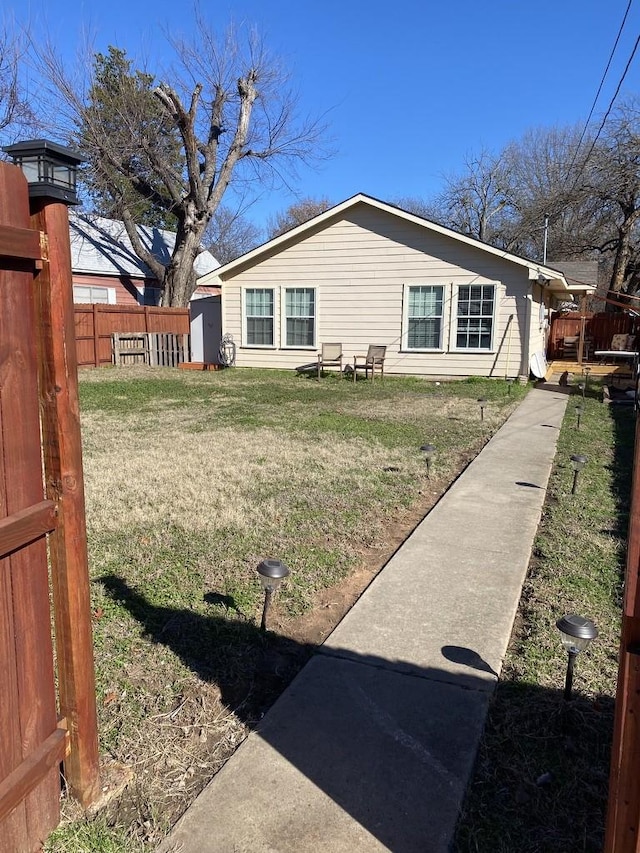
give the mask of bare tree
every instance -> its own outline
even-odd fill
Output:
[[[262,240],[262,233],[261,229],[241,213],[225,205],[221,205],[216,210],[204,234],[204,243],[220,264],[226,264],[259,245]]]
[[[27,35],[18,33],[5,24],[0,32],[0,139],[4,144],[12,142],[28,128],[33,124],[33,115],[20,76],[27,43]]]
[[[333,205],[326,197],[317,198],[307,197],[291,205],[285,210],[269,218],[267,226],[267,232],[270,240],[282,234],[322,213]]]
[[[513,202],[511,181],[502,155],[494,155],[482,149],[478,155],[471,154],[466,157],[464,170],[459,174],[446,177],[444,188],[432,203],[433,219],[461,233],[508,249],[513,239],[509,226],[513,217]]]
[[[88,160],[86,179],[92,196],[122,219],[136,253],[150,267],[162,286],[162,305],[186,306],[195,288],[193,262],[202,249],[205,232],[232,180],[249,188],[256,180],[261,187],[288,177],[297,163],[317,156],[322,128],[318,121],[297,118],[296,100],[283,71],[254,34],[243,43],[233,30],[220,42],[198,14],[196,42],[171,39],[175,66],[161,75],[134,68],[124,52],[112,47],[108,55],[97,54],[89,79],[79,86],[51,47],[40,54],[43,68],[57,95],[62,97],[74,126],[73,136]],[[175,223],[176,238],[174,251],[166,267],[144,248],[135,229],[142,215],[148,216],[151,211],[159,211]]]

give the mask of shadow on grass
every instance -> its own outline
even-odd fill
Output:
[[[626,539],[628,532],[630,513],[631,486],[635,439],[636,415],[632,406],[611,404],[610,409],[615,428],[615,441],[613,465],[613,488],[617,503],[616,522],[615,529],[610,532],[622,539]],[[621,560],[620,571],[620,578],[624,577],[625,563]]]
[[[314,656],[314,648],[261,630],[248,621],[153,605],[118,576],[101,577],[106,590],[140,622],[151,640],[171,648],[202,680],[216,682],[226,705],[259,734],[237,757],[234,773],[225,775],[224,789],[214,789],[211,801],[173,834],[170,843],[193,842],[193,832],[207,838],[214,826],[205,816],[216,811],[217,849],[232,849],[240,836],[254,850],[285,820],[297,821],[270,807],[273,787],[288,791],[294,813],[304,800],[304,830],[356,844],[365,830],[387,849],[412,853],[449,850],[496,677],[492,667],[473,649],[455,645],[442,646],[443,666],[425,668],[336,648],[324,648]],[[457,850],[572,850],[567,839],[595,823],[592,790],[605,783],[590,770],[595,740],[606,738],[599,730],[602,715],[576,701],[567,707],[558,691],[512,688],[504,720],[498,720],[498,735],[508,766],[498,795],[518,813],[537,808],[551,826],[545,838],[558,841],[542,847],[520,838],[517,846],[493,846],[474,835]],[[579,760],[585,764],[579,791],[572,788],[575,773],[544,759],[524,767],[521,761],[509,762],[510,751],[535,743],[538,757],[541,742],[556,751],[560,740],[568,764]],[[246,810],[249,830],[234,828],[233,809]],[[526,729],[519,722],[519,709],[526,709]],[[213,598],[233,612],[235,602]],[[306,849],[307,836],[299,838],[299,849]],[[328,811],[326,796],[339,807]],[[271,714],[263,714],[280,697]],[[282,693],[297,672],[299,677]]]

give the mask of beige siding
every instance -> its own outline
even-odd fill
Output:
[[[369,343],[387,345],[386,371],[393,373],[452,376],[476,375],[515,376],[527,366],[521,346],[521,331],[526,341],[528,324],[530,343],[538,347],[538,286],[533,287],[533,304],[526,268],[366,205],[357,205],[336,221],[330,221],[314,232],[307,232],[302,240],[282,248],[251,266],[237,269],[223,284],[223,332],[233,334],[237,343],[237,365],[292,368],[315,360],[317,348],[292,350],[280,347],[281,318],[278,306],[280,288],[296,286],[316,287],[317,304],[317,343],[341,341],[348,361],[365,351]],[[453,300],[457,285],[498,283],[493,346],[491,353],[455,351]],[[403,302],[406,285],[445,285],[443,352],[408,352],[403,332]],[[242,327],[242,294],[245,287],[273,287],[276,295],[274,349],[247,348]],[[532,308],[530,324],[526,322],[528,305]]]

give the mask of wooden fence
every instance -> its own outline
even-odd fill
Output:
[[[135,364],[143,364],[160,367],[178,367],[189,360],[189,335],[182,335],[171,333],[113,333],[113,361],[116,366],[121,366]]]
[[[578,312],[565,315],[556,315],[552,318],[547,350],[547,359],[562,358],[561,343],[564,337],[579,336],[583,319],[585,324],[584,335],[592,341],[591,352],[610,349],[612,339],[614,334],[635,334],[640,327],[640,318],[636,318],[626,313],[614,313],[582,314]]]
[[[59,820],[60,780],[59,763],[64,760],[68,785],[85,806],[95,799],[100,789],[83,482],[73,322],[69,228],[66,204],[43,198],[30,201],[26,181],[18,167],[0,162],[0,696],[0,850],[4,853],[29,853],[38,849]],[[51,601],[57,654],[57,687],[54,678]]]
[[[114,333],[122,334],[131,333],[158,333],[178,335],[190,335],[190,316],[189,309],[173,308],[164,308],[149,306],[107,305],[100,304],[84,305],[74,305],[77,353],[79,366],[98,366],[113,363],[112,337]]]

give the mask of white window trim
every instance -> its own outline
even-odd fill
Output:
[[[471,282],[458,282],[454,284],[451,303],[451,319],[449,331],[449,352],[456,353],[486,354],[490,355],[496,353],[496,333],[501,297],[500,281],[473,281]],[[457,347],[458,318],[458,298],[460,287],[494,286],[494,294],[492,321],[491,342],[488,348],[481,347],[477,348],[465,347]]]
[[[404,283],[403,290],[402,329],[402,346],[401,351],[407,353],[445,353],[444,342],[448,339],[447,328],[447,313],[448,303],[450,299],[450,285],[441,282],[419,281],[413,281]],[[440,327],[440,342],[438,347],[424,348],[417,348],[409,347],[408,343],[409,329],[409,318],[408,314],[409,302],[409,289],[417,287],[441,287],[443,292],[442,305],[442,311]]]
[[[86,284],[76,282],[73,285],[73,296],[74,304],[116,304],[116,289],[102,285]],[[76,288],[82,288],[90,290],[97,290],[106,291],[107,295],[107,303],[101,302],[76,302]]]
[[[318,348],[317,344],[318,336],[318,289],[317,285],[297,284],[283,285],[279,288],[280,292],[280,349],[291,350],[316,351]],[[286,342],[286,336],[287,332],[286,325],[286,290],[298,290],[296,289],[309,290],[314,290],[314,296],[315,315],[314,320],[314,340],[312,345],[288,345]]]
[[[241,292],[242,335],[242,347],[249,349],[272,350],[277,349],[278,331],[276,327],[276,319],[278,316],[278,306],[277,301],[279,297],[279,287],[272,285],[247,285],[242,287]],[[247,317],[246,308],[246,292],[249,290],[271,290],[273,293],[273,313],[272,317],[273,325],[273,340],[272,344],[258,344],[248,343]]]

